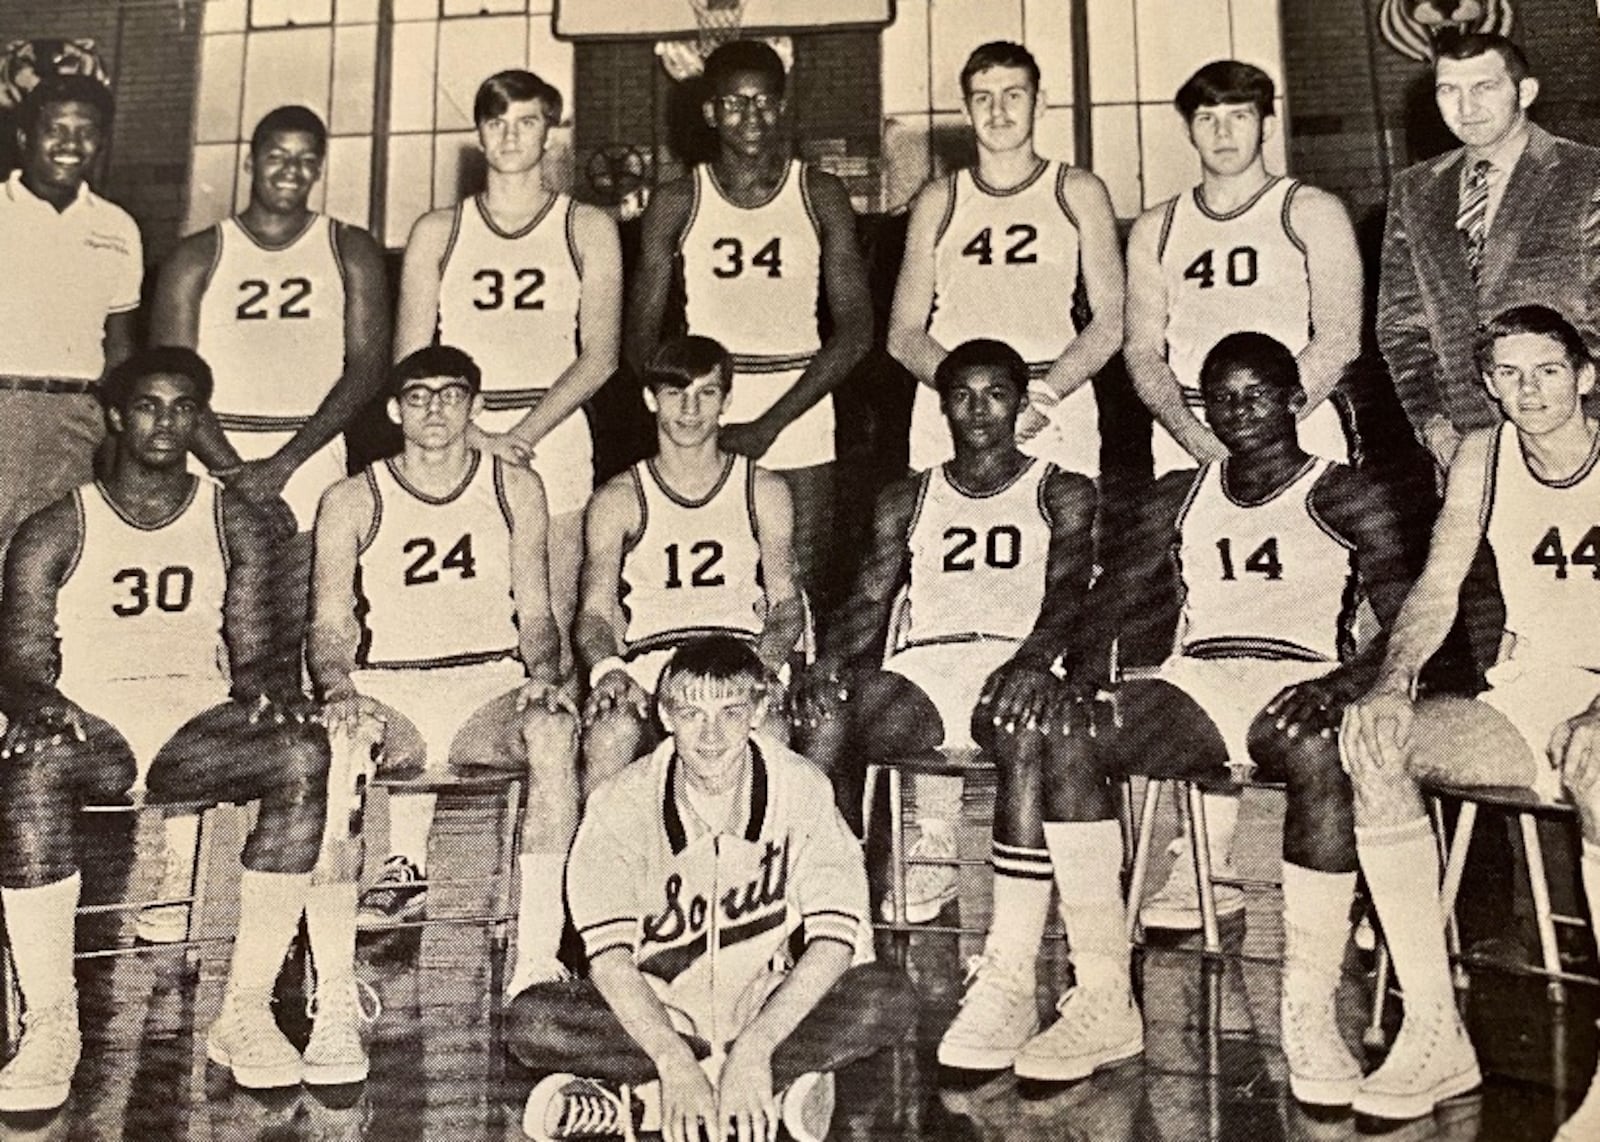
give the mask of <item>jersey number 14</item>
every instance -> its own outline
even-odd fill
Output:
[[[1269,537],[1243,561],[1243,569],[1248,572],[1262,575],[1270,581],[1282,580],[1283,565],[1279,557],[1277,537]],[[1227,537],[1216,541],[1221,562],[1223,582],[1237,580],[1231,542]]]

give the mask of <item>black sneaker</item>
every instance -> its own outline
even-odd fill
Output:
[[[402,855],[392,855],[385,863],[379,877],[361,896],[357,920],[359,928],[366,929],[422,919],[425,912],[427,889],[422,874],[408,858]]]

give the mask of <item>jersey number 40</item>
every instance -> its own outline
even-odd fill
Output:
[[[1248,246],[1238,246],[1227,252],[1223,260],[1223,275],[1227,285],[1233,287],[1249,287],[1258,281],[1258,256],[1255,248]],[[1215,288],[1217,273],[1217,251],[1208,248],[1195,258],[1183,272],[1183,279],[1196,282],[1201,290]]]

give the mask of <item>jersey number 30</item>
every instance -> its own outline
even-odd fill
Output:
[[[1566,550],[1559,527],[1551,527],[1543,536],[1532,553],[1532,562],[1536,565],[1553,567],[1555,579],[1564,580],[1569,576],[1569,564],[1589,567],[1593,578],[1600,580],[1600,525],[1589,527],[1569,554]]]
[[[404,572],[404,582],[406,586],[436,583],[441,579],[441,569],[458,571],[461,580],[475,579],[475,561],[472,551],[471,534],[467,533],[448,549],[436,568],[432,565],[438,550],[433,538],[422,537],[409,540],[402,547],[403,554],[414,557]]]
[[[167,613],[179,613],[187,609],[192,599],[195,576],[191,568],[179,565],[166,567],[155,573],[152,592],[152,574],[143,567],[126,568],[113,575],[112,583],[127,587],[129,594],[126,600],[112,604],[113,613],[122,617],[133,617],[144,614],[153,604],[160,611]]]

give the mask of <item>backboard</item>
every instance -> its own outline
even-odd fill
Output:
[[[564,39],[652,39],[696,35],[701,30],[695,0],[555,0],[554,33]],[[738,21],[743,31],[759,34],[783,33],[809,29],[885,26],[893,21],[895,0],[746,0]],[[717,0],[708,0],[713,9],[727,7]]]

